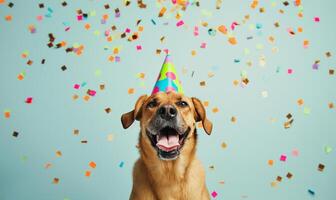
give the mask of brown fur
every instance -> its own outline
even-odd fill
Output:
[[[139,120],[141,128],[139,139],[139,145],[140,157],[135,163],[133,171],[133,186],[130,200],[208,200],[210,197],[205,182],[205,173],[200,161],[195,157],[197,140],[196,127],[196,122],[201,121],[204,129],[208,135],[212,130],[212,123],[206,117],[205,109],[200,101],[195,98],[189,98],[177,93],[171,92],[169,93],[159,93],[148,97],[145,95],[141,96],[136,103],[133,111],[123,114],[121,120],[124,128],[128,128],[132,124],[134,120]],[[191,130],[180,153],[179,157],[175,160],[168,161],[159,159],[156,151],[152,146],[146,132],[146,127],[156,112],[156,109],[147,109],[145,105],[154,98],[159,99],[160,105],[169,104],[175,105],[176,101],[182,100],[187,102],[189,106],[186,108],[178,108],[178,112],[182,115],[184,121]]]

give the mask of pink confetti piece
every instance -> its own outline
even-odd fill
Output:
[[[239,25],[237,22],[233,22],[230,27],[231,27],[231,30],[234,30],[235,28],[235,26]]]
[[[66,26],[65,31],[69,31],[71,27],[67,27]]]
[[[25,101],[25,103],[30,104],[32,103],[33,97],[27,97]]]
[[[320,22],[320,18],[318,17],[314,17],[314,21],[316,22]]]
[[[41,15],[39,15],[35,18],[39,21],[42,21],[43,20],[43,16]]]
[[[200,48],[206,48],[206,43],[204,42],[202,43],[201,44]]]
[[[138,51],[142,50],[142,46],[141,45],[137,45],[136,48]]]
[[[80,87],[80,85],[79,84],[75,84],[74,87],[74,89],[79,89]]]
[[[175,4],[178,2],[176,0],[172,0],[172,3]]]
[[[287,71],[288,74],[292,74],[293,73],[293,69],[289,68]]]
[[[104,33],[105,37],[108,37],[110,34],[110,30],[106,30]]]
[[[215,191],[214,190],[211,194],[212,197],[215,198],[217,197],[218,193]]]
[[[299,155],[299,151],[297,149],[293,149],[292,151],[292,155],[296,157]]]
[[[128,33],[130,33],[131,30],[128,28],[126,28],[125,32]]]
[[[89,94],[87,95],[94,96],[96,95],[96,91],[95,90],[91,90],[89,89],[87,93]]]
[[[285,162],[287,158],[288,157],[284,154],[283,153],[280,157],[280,161],[281,161]]]
[[[177,22],[176,25],[178,27],[182,26],[184,23],[184,22],[185,21],[181,20]]]
[[[167,54],[169,54],[169,50],[167,49],[162,50]]]
[[[195,26],[194,29],[194,36],[198,36],[199,34],[199,30],[198,26]]]
[[[78,21],[82,21],[83,20],[83,16],[82,15],[78,15],[77,18]]]

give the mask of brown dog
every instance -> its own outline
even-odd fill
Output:
[[[207,119],[205,110],[201,102],[196,98],[189,98],[179,93],[172,92],[166,93],[161,92],[150,96],[144,95],[137,100],[133,111],[123,114],[121,118],[122,124],[125,129],[132,125],[135,119],[140,121],[141,131],[140,130],[139,145],[140,157],[135,164],[133,171],[133,186],[130,200],[208,200],[210,197],[205,182],[205,173],[200,161],[195,157],[197,133],[196,132],[196,122],[201,121],[205,132],[210,135],[212,128],[212,123]]]

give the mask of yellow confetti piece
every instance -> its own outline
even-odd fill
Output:
[[[107,137],[108,142],[109,141],[113,141],[114,137],[114,135],[112,134],[108,134]]]

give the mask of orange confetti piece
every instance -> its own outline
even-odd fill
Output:
[[[204,107],[208,107],[209,105],[209,101],[204,101],[203,103]]]
[[[86,101],[89,101],[90,97],[89,95],[86,95],[82,98]]]
[[[93,161],[92,160],[89,164],[90,167],[92,168],[96,168],[96,163]]]
[[[5,3],[5,0],[0,0],[0,4],[1,4]]]
[[[309,46],[309,40],[304,40],[303,43],[303,47],[306,48]]]
[[[8,21],[12,21],[12,17],[13,18],[11,15],[7,15],[6,17],[5,15],[5,20]]]
[[[139,32],[141,32],[145,29],[144,28],[143,26],[139,26],[138,29]]]
[[[91,171],[85,171],[85,175],[86,177],[90,177],[91,175]]]
[[[220,25],[218,28],[218,32],[219,31],[224,34],[226,35],[227,33],[227,29],[224,25]]]
[[[301,106],[304,104],[304,100],[302,99],[298,99],[297,102],[298,105]]]
[[[110,35],[108,38],[107,36],[107,41],[110,42],[112,42],[112,37]]]
[[[119,48],[114,48],[113,53],[114,54],[118,54],[119,52]]]
[[[259,1],[258,3],[258,0],[254,0],[251,4],[250,6],[253,10],[254,9],[258,6]]]
[[[113,62],[115,58],[113,57],[115,56],[109,56],[108,59],[110,62]]]
[[[158,17],[162,17],[165,13],[167,9],[165,8],[167,7],[163,7],[160,11]]]
[[[23,80],[24,78],[24,76],[21,72],[17,77],[18,80]]]
[[[11,115],[10,111],[5,111],[4,113],[4,117],[8,119],[8,117],[9,119]]]
[[[91,26],[88,22],[87,24],[84,25],[86,26],[84,26],[86,30],[88,30],[92,27]]]
[[[233,45],[236,45],[237,43],[237,41],[235,37],[230,37],[228,40],[229,43]]]
[[[135,90],[134,88],[129,88],[128,90],[128,94],[134,94]]]
[[[273,166],[274,162],[273,160],[268,160],[268,164],[269,166]]]
[[[298,27],[298,32],[302,33],[303,32],[303,28],[302,27]]]
[[[109,18],[109,15],[108,14],[104,14],[102,17],[105,21]]]

